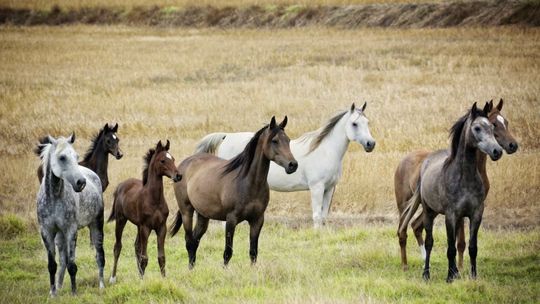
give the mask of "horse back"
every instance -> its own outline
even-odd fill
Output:
[[[418,183],[420,176],[420,171],[422,163],[429,154],[431,152],[424,150],[419,150],[410,153],[402,159],[397,168],[394,175],[394,187],[396,200],[400,214],[406,206],[406,202],[412,197]]]

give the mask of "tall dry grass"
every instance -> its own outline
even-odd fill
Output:
[[[316,128],[338,111],[348,108],[352,102],[368,101],[367,114],[378,147],[368,155],[356,144],[351,144],[343,162],[344,172],[336,192],[332,209],[333,216],[358,215],[391,219],[396,215],[393,194],[393,173],[400,159],[408,152],[420,148],[436,149],[448,147],[448,127],[476,101],[504,98],[506,103],[503,110],[520,145],[519,151],[496,162],[488,162],[488,171],[492,186],[487,201],[485,224],[538,225],[540,186],[540,101],[540,30],[511,28],[483,29],[392,30],[370,29],[347,31],[313,28],[297,30],[206,30],[74,26],[68,27],[0,28],[0,164],[0,212],[15,213],[35,221],[35,197],[38,187],[35,171],[39,160],[30,152],[39,136],[49,133],[56,136],[75,131],[79,137],[75,146],[82,157],[93,134],[107,122],[118,122],[124,158],[118,162],[111,158],[109,167],[110,189],[105,193],[106,213],[110,208],[114,186],[125,178],[141,176],[143,154],[160,139],[170,139],[172,153],[178,161],[191,154],[197,141],[207,133],[219,131],[255,131],[273,116],[289,116],[288,134],[293,138]],[[272,192],[268,215],[309,218],[311,211],[308,192],[280,193]],[[166,197],[173,212],[177,209],[172,190],[167,180]]]
[[[123,7],[154,6],[152,5],[163,6],[178,7],[180,8],[192,6],[212,6],[217,7],[236,6],[240,7],[254,5],[264,6],[287,5],[351,5],[381,3],[430,3],[449,2],[452,0],[228,0],[226,1],[212,0],[129,0],[125,1],[121,0],[0,0],[0,6],[16,8],[37,9],[49,9],[56,5],[63,8],[102,7]]]

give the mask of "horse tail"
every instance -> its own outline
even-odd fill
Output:
[[[116,218],[116,208],[118,192],[120,187],[119,185],[115,190],[114,194],[113,195],[114,199],[113,200],[113,204],[112,208],[111,213],[107,221],[108,222],[114,221]]]
[[[402,213],[401,217],[405,216],[405,217],[398,229],[398,235],[399,235],[405,231],[411,219],[414,215],[418,209],[419,206],[421,202],[420,187],[420,180],[417,184],[417,185],[416,189],[413,195],[407,202],[407,206],[404,210],[403,215]]]
[[[181,211],[178,211],[175,219],[170,229],[170,233],[171,237],[175,235],[179,230],[182,224],[182,216],[180,212]]]
[[[216,151],[218,147],[223,141],[228,133],[211,133],[204,137],[197,145],[195,151],[195,153],[204,153],[215,154]]]

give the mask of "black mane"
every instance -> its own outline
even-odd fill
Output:
[[[258,131],[257,131],[253,137],[246,146],[243,151],[224,166],[224,170],[221,176],[224,176],[238,168],[242,167],[242,166],[246,165],[247,167],[243,172],[244,177],[249,170],[249,168],[254,158],[259,139],[262,134],[270,125],[266,125]],[[278,126],[276,129],[272,131],[277,133]]]
[[[151,150],[150,148],[144,157],[144,159],[143,157],[145,163],[143,169],[143,174],[142,172],[143,177],[142,180],[144,186],[147,182],[148,178],[148,173],[150,162],[152,158],[156,151],[156,149],[152,148]]]
[[[468,119],[471,114],[471,109],[466,114],[459,118],[450,129],[449,137],[451,138],[451,152],[449,156],[446,160],[444,165],[446,166],[452,162],[456,157],[460,141],[463,134],[463,130]],[[481,110],[477,109],[475,113],[474,112],[474,117],[481,116],[486,117],[485,113]]]
[[[89,148],[86,152],[83,159],[83,162],[88,162],[91,158],[94,151],[97,147],[98,143],[100,139],[104,134],[105,132],[105,127],[104,127],[95,135],[91,142],[91,144]]]

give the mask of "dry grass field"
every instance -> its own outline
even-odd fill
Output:
[[[351,144],[344,160],[344,171],[331,209],[334,215],[380,216],[394,219],[393,173],[399,161],[407,152],[421,148],[435,149],[448,147],[448,128],[475,101],[503,98],[507,101],[503,110],[520,145],[518,153],[487,164],[492,187],[487,200],[486,225],[537,225],[540,217],[539,197],[540,193],[540,101],[540,31],[516,29],[379,30],[340,31],[321,29],[271,31],[267,30],[199,30],[72,26],[74,27],[0,28],[0,53],[2,60],[0,72],[0,132],[2,167],[1,209],[3,213],[14,213],[33,221],[35,217],[34,201],[38,185],[34,174],[39,162],[31,151],[39,136],[49,133],[56,136],[77,132],[76,148],[82,156],[91,138],[105,122],[118,122],[124,158],[120,161],[110,160],[111,189],[119,182],[129,177],[141,175],[143,154],[159,140],[171,139],[172,152],[178,161],[191,154],[197,141],[207,133],[218,131],[253,131],[267,123],[272,115],[290,117],[287,133],[293,138],[318,127],[338,111],[346,109],[353,102],[368,102],[367,114],[377,146],[373,153],[367,154],[355,143]],[[272,193],[269,215],[310,218],[310,206],[308,193]],[[171,187],[167,187],[167,197],[172,209],[176,207]],[[113,190],[104,193],[108,211]]]
[[[94,134],[107,122],[118,122],[124,158],[109,160],[110,187],[104,195],[107,216],[111,208],[113,188],[123,179],[141,176],[143,154],[159,140],[171,139],[171,152],[178,161],[191,154],[198,140],[208,133],[219,131],[256,131],[274,115],[290,117],[286,131],[292,139],[316,128],[337,112],[347,109],[352,102],[369,104],[366,111],[377,146],[369,155],[357,144],[352,142],[343,162],[344,171],[332,204],[330,227],[321,231],[310,230],[311,211],[308,193],[271,193],[267,224],[261,234],[259,264],[255,269],[248,266],[246,225],[239,228],[231,269],[220,268],[224,231],[215,224],[201,243],[197,270],[188,273],[186,255],[181,237],[167,240],[168,280],[159,279],[155,257],[155,237],[151,237],[149,273],[143,282],[137,279],[131,243],[136,229],[128,225],[119,272],[119,283],[96,296],[95,266],[86,230],[81,232],[78,250],[80,293],[78,301],[87,303],[160,302],[426,302],[539,302],[540,138],[540,30],[515,28],[463,29],[366,29],[349,31],[311,27],[302,29],[272,30],[171,29],[112,26],[24,27],[0,27],[0,242],[0,257],[4,263],[0,270],[0,296],[9,303],[45,302],[47,295],[46,256],[36,232],[35,196],[39,187],[35,172],[39,162],[32,150],[39,136],[77,134],[76,148],[82,158]],[[437,227],[433,266],[433,283],[423,284],[420,277],[420,258],[410,237],[411,271],[403,274],[399,266],[395,204],[393,194],[393,173],[400,159],[408,152],[420,148],[436,149],[448,147],[448,127],[474,103],[499,98],[506,100],[503,111],[520,146],[517,153],[487,164],[491,184],[480,240],[479,281],[465,279],[448,286],[444,281],[446,260],[443,229]],[[105,242],[107,259],[106,276],[110,273],[114,224],[107,224]],[[170,181],[166,180],[165,192],[172,215],[177,209]],[[73,302],[64,288],[58,302]]]

